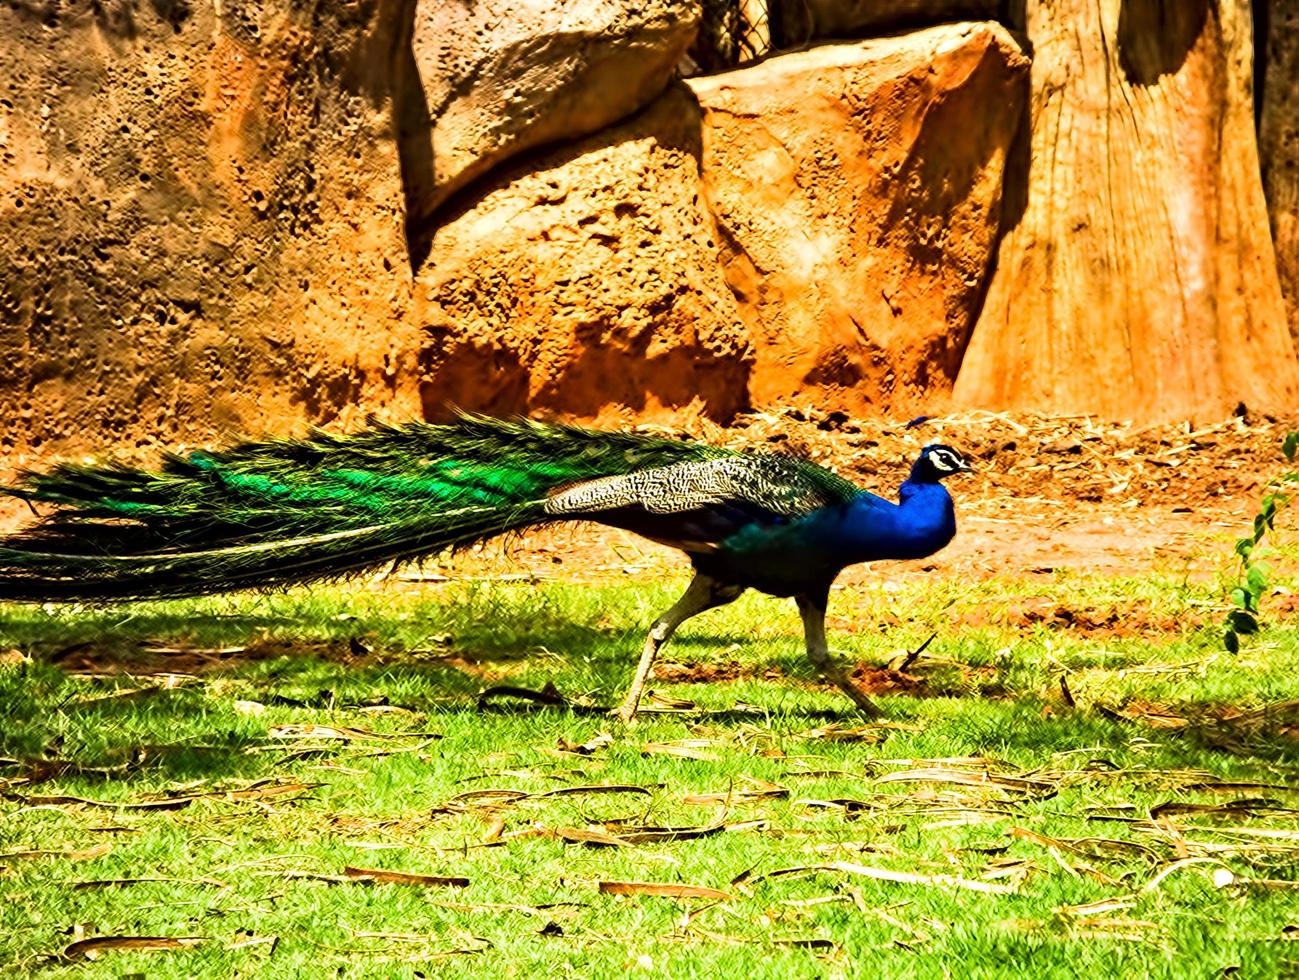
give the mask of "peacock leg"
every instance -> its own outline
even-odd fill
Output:
[[[825,633],[826,597],[798,596],[797,602],[804,626],[807,655],[822,676],[840,689],[867,717],[874,718],[881,716],[881,712],[873,703],[849,678],[830,653]]]
[[[631,723],[636,715],[645,684],[659,649],[683,622],[699,613],[731,602],[744,591],[743,587],[730,586],[698,573],[679,600],[656,620],[650,629],[633,680],[622,705],[613,713],[625,723]]]

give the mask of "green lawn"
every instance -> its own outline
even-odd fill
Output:
[[[624,731],[591,708],[613,705],[630,677],[643,629],[683,582],[589,586],[519,582],[452,583],[415,588],[332,587],[283,595],[80,611],[0,610],[0,652],[13,646],[31,657],[0,675],[0,974],[179,977],[527,975],[1009,977],[1287,975],[1299,964],[1299,768],[1299,684],[1299,625],[1283,619],[1232,656],[1219,649],[1220,587],[1157,577],[1129,581],[1063,574],[981,582],[905,579],[897,588],[846,588],[831,599],[832,644],[844,659],[879,667],[938,634],[881,701],[889,722],[867,727],[805,667],[793,604],[754,596],[690,623],[663,658],[727,680],[653,685],[694,710],[651,714]],[[102,936],[203,937],[190,947],[158,951],[86,950],[71,943]],[[499,683],[536,690],[550,684],[569,699],[570,710],[501,698],[479,711],[478,692]],[[601,881],[697,885],[723,893],[712,898],[606,894]],[[347,868],[467,880],[383,881]]]

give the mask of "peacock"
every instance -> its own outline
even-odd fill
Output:
[[[922,559],[948,544],[955,532],[954,506],[941,480],[970,469],[960,453],[947,445],[930,444],[920,452],[894,504],[805,459],[786,454],[728,449],[696,441],[465,414],[447,423],[370,424],[347,436],[316,430],[304,438],[246,441],[222,450],[167,455],[157,471],[119,463],[63,463],[44,473],[27,472],[3,492],[53,508],[44,518],[0,542],[0,600],[109,602],[177,597],[279,586],[349,575],[555,522],[589,521],[630,531],[685,552],[695,573],[683,595],[652,624],[627,695],[616,713],[629,724],[634,718],[657,653],[683,621],[733,601],[748,588],[796,600],[803,622],[807,655],[819,672],[870,717],[878,711],[834,660],[827,646],[824,620],[831,583],[848,565],[879,559]]]

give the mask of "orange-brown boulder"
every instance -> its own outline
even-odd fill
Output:
[[[438,231],[417,286],[417,318],[426,329],[424,401],[430,413],[452,404],[495,411],[557,410],[591,416],[622,405],[652,415],[667,409],[701,411],[723,419],[744,406],[767,407],[798,400],[854,411],[923,409],[946,399],[981,296],[998,226],[1002,166],[1022,110],[1025,60],[1004,29],[968,24],[778,56],[755,66],[678,85],[635,120],[506,175]]]
[[[683,89],[675,87],[638,118],[519,169],[438,230],[416,288],[416,316],[425,330],[423,395],[426,413],[437,416],[452,406],[498,413],[562,412],[590,417],[623,407],[649,418],[683,410],[725,418],[746,405],[750,342],[723,276],[712,222],[700,199],[698,110]]]
[[[1024,25],[1033,47],[1031,121],[1025,146],[1007,176],[1007,232],[1000,246],[995,274],[962,366],[955,393],[960,403],[983,408],[1083,412],[1146,420],[1223,417],[1242,401],[1251,408],[1293,409],[1299,390],[1299,367],[1286,321],[1259,174],[1252,96],[1252,38],[1249,0],[1027,0]]]
[[[687,82],[703,109],[703,173],[706,202],[719,228],[723,267],[751,336],[756,357],[750,377],[750,401],[759,408],[801,400],[854,412],[910,412],[939,407],[949,395],[981,299],[999,226],[1003,167],[1024,107],[1027,61],[1007,32],[993,23],[940,26],[890,38],[823,46],[770,59],[752,67]]]
[[[28,457],[208,440],[228,430],[283,429],[304,418],[323,422],[394,402],[398,415],[415,411],[414,360],[403,318],[409,295],[400,174],[390,115],[390,71],[397,45],[398,4],[303,6],[282,0],[260,4],[134,3],[7,4],[0,11],[0,345],[0,454],[17,463]]]
[[[633,4],[618,0],[591,0],[577,4],[560,0],[411,0],[416,4],[411,39],[412,63],[425,99],[405,105],[401,134],[411,218],[417,224],[431,214],[457,190],[518,152],[552,142],[582,138],[644,106],[665,89],[679,60],[695,36],[700,16],[698,0],[650,0]]]

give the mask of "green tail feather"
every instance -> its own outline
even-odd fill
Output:
[[[306,439],[247,442],[222,451],[168,457],[158,472],[111,463],[100,465],[65,464],[43,474],[28,474],[6,493],[55,506],[55,511],[31,528],[0,543],[0,599],[27,601],[106,601],[190,595],[282,585],[355,573],[474,543],[547,521],[541,503],[555,490],[584,480],[726,454],[725,450],[696,443],[538,423],[465,416],[450,424],[375,425],[350,437],[316,432]]]

